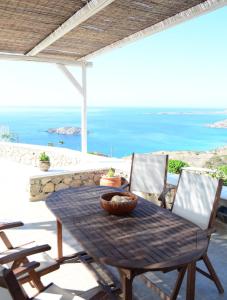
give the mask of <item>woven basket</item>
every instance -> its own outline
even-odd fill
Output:
[[[127,192],[110,192],[112,193],[107,193],[102,195],[100,201],[101,207],[105,210],[111,214],[118,215],[124,215],[130,213],[136,206],[138,197],[135,195],[131,193]],[[122,196],[126,196],[130,198],[131,200],[132,201],[122,202],[113,202],[111,201],[112,197],[117,196],[115,195]]]

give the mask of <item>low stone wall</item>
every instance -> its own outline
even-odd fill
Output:
[[[176,187],[170,184],[167,184],[168,193],[167,193],[165,197],[166,203],[167,208],[170,209],[172,208],[174,196],[175,194]],[[137,194],[142,197],[148,200],[159,206],[161,206],[161,202],[159,199],[158,201],[159,195],[150,193],[145,193],[141,192]]]
[[[71,187],[75,187],[95,185],[99,185],[101,176],[106,173],[106,169],[104,170],[93,170],[77,172],[70,172],[66,174],[58,174],[47,176],[49,175],[43,176],[34,176],[30,178],[30,201],[35,201],[44,200],[52,193],[62,189],[66,189]]]
[[[62,189],[87,185],[98,185],[100,181],[100,177],[111,167],[113,167],[117,170],[127,169],[128,161],[95,155],[81,153],[81,152],[65,148],[60,148],[48,146],[31,145],[27,144],[13,143],[0,142],[0,158],[2,158],[25,165],[35,167],[28,171],[32,174],[26,174],[29,178],[29,184],[28,188],[30,196],[29,197],[31,201],[44,200],[52,193]],[[50,158],[51,169],[47,172],[41,172],[38,167],[39,163],[39,156],[41,152],[45,152]]]
[[[34,167],[38,167],[39,161],[39,156],[41,152],[45,152],[50,158],[51,167],[58,167],[75,166],[83,162],[93,162],[97,161],[97,157],[101,161],[107,160],[108,158],[100,156],[88,154],[84,154],[79,151],[71,150],[71,149],[55,147],[47,146],[33,145],[16,143],[12,143],[0,142],[0,157],[9,159],[16,162],[27,165],[30,165]]]

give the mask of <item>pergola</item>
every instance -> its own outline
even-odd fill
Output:
[[[81,126],[82,152],[87,152],[87,102],[86,69],[93,64],[88,61],[96,55],[124,45],[144,37],[161,31],[187,20],[227,5],[227,0],[58,0],[0,0],[0,59],[5,60],[42,62],[56,64],[72,83],[82,96],[82,117]],[[81,85],[68,69],[69,65],[80,66],[82,71],[82,83]]]

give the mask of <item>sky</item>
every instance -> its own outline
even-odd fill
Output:
[[[128,106],[173,107],[227,108],[227,6],[211,13],[204,15],[123,47],[98,56],[92,60],[94,66],[88,70],[88,106]],[[0,61],[0,106],[80,106],[81,102],[80,96],[73,86],[55,65],[30,62],[6,62]],[[70,67],[71,72],[81,80],[80,70],[76,67]]]

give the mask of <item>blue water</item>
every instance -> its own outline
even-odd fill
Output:
[[[158,109],[150,108],[88,108],[88,151],[93,151],[100,152],[117,157],[128,155],[134,152],[148,152],[162,150],[208,150],[217,148],[227,144],[227,129],[207,128],[205,124],[227,119],[227,113],[222,109],[214,109],[210,110],[200,109],[190,109],[162,108]],[[36,107],[34,108],[0,108],[0,125],[6,125],[17,134],[20,143],[25,143],[45,145],[52,143],[58,147],[63,147],[80,150],[80,136],[70,136],[51,134],[46,132],[47,128],[69,126],[80,126],[80,108],[49,108]],[[60,139],[64,141],[63,145],[59,144]],[[164,112],[172,113],[174,114],[161,114]],[[181,114],[181,112],[188,113],[190,114]]]

